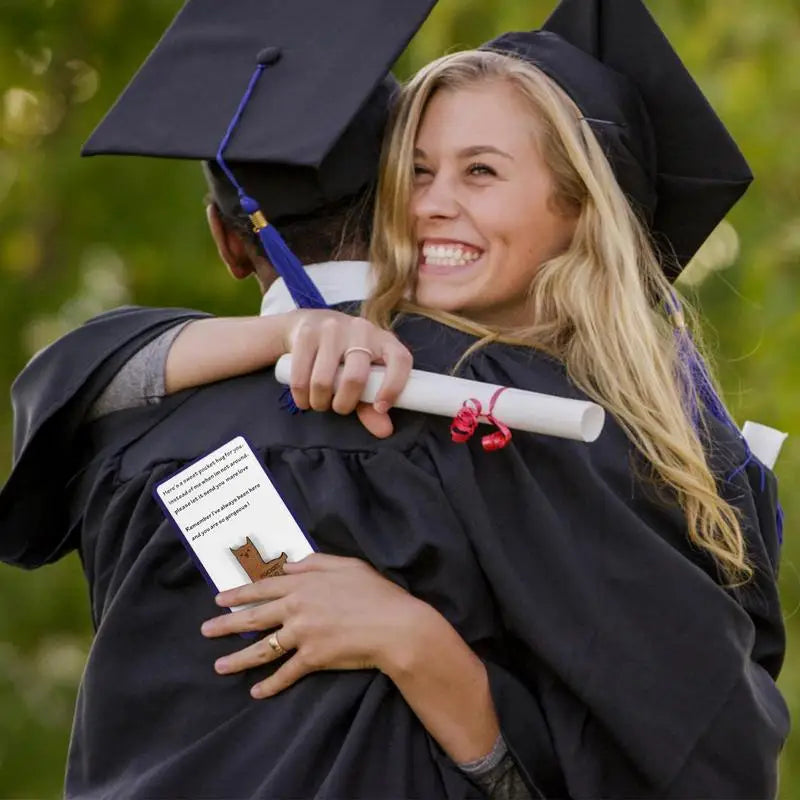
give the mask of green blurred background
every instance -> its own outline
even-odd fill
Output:
[[[191,306],[222,314],[257,313],[257,286],[231,281],[216,259],[207,231],[201,202],[204,189],[197,164],[108,157],[80,160],[79,148],[181,5],[181,0],[0,0],[0,385],[5,389],[35,351],[95,313],[125,303]],[[683,285],[697,295],[728,402],[737,420],[754,419],[792,433],[777,467],[787,519],[781,581],[790,650],[780,683],[795,716],[800,709],[800,570],[800,537],[795,522],[800,516],[800,417],[795,396],[800,388],[800,312],[797,308],[800,270],[800,4],[796,0],[649,0],[649,6],[750,159],[758,181],[690,267]],[[92,637],[87,595],[78,558],[73,556],[30,575],[0,566],[0,798],[59,796],[76,688]],[[552,6],[552,0],[442,0],[397,67],[401,76],[446,51],[476,44],[505,29],[537,27]],[[800,737],[789,741],[783,761],[782,798],[800,798]],[[0,478],[5,479],[11,459],[11,417],[8,403],[0,406]]]

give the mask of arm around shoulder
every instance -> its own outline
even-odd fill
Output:
[[[196,321],[186,326],[175,339],[168,353],[165,368],[165,390],[167,394],[263,369],[274,364],[281,355],[288,351],[287,336],[290,330],[292,313],[262,317],[215,318]]]

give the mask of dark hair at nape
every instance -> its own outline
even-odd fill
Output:
[[[323,205],[308,213],[276,217],[270,221],[280,233],[287,245],[304,265],[339,260],[364,260],[368,257],[373,221],[375,194],[375,186],[369,185],[357,193]],[[205,199],[206,204],[213,203],[217,206],[223,223],[238,234],[258,252],[262,253],[261,244],[248,216],[237,203],[235,209],[229,210],[216,194],[214,181],[209,180],[209,190]]]
[[[318,263],[333,260],[367,260],[372,230],[374,206],[374,187],[370,186],[358,193],[325,205],[308,214],[280,217],[274,223],[289,247],[304,264]],[[249,226],[249,232],[253,239],[257,238]]]

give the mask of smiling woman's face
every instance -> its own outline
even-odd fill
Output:
[[[427,308],[460,313],[482,324],[501,326],[525,325],[533,321],[526,316],[527,293],[539,265],[566,250],[574,232],[576,218],[559,210],[553,198],[552,178],[536,146],[535,121],[509,82],[489,81],[469,88],[440,90],[431,98],[419,128],[415,153],[415,184],[410,206],[419,247],[419,266],[415,297],[418,304]]]

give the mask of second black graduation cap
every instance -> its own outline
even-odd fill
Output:
[[[537,65],[568,93],[589,122],[605,150],[620,185],[649,226],[667,276],[674,279],[752,182],[752,174],[741,152],[641,0],[563,0],[539,31],[504,34],[483,47],[519,56]]]
[[[270,218],[309,213],[326,204],[355,193],[376,177],[381,138],[394,81],[387,74],[437,0],[215,0],[189,0],[82,150],[83,155],[123,154],[212,161],[260,60],[267,63],[224,154],[226,161]],[[225,206],[236,205],[236,193],[218,180]],[[247,164],[246,177],[239,169]]]

